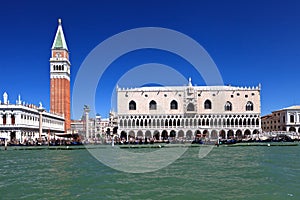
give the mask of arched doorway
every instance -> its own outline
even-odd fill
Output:
[[[155,131],[153,135],[153,137],[157,140],[161,139],[160,138],[159,135],[160,135],[159,131]]]
[[[134,131],[130,131],[129,134],[130,139],[131,138],[135,138],[135,134]]]
[[[140,129],[137,133],[137,138],[139,138],[139,139],[143,138],[143,133]]]
[[[233,139],[234,138],[234,134],[233,130],[229,130],[227,133],[227,138]]]
[[[242,131],[241,130],[237,130],[236,133],[237,140],[238,139],[242,139]]]
[[[145,138],[146,138],[150,139],[152,136],[150,131],[148,129],[145,133]]]
[[[120,136],[121,138],[122,139],[128,140],[127,139],[127,133],[124,131],[122,131]]]
[[[296,128],[294,127],[290,127],[289,130],[289,132],[296,132]]]
[[[223,139],[227,138],[226,137],[226,135],[225,130],[221,130],[219,136]]]
[[[163,140],[167,140],[168,138],[168,132],[165,130],[163,130],[161,136]]]
[[[200,138],[201,136],[201,131],[200,130],[196,130],[195,133],[195,137]]]
[[[179,132],[178,130],[178,138],[184,138],[184,133],[181,129]]]
[[[212,130],[211,135],[211,139],[217,139],[218,137],[218,132],[216,130]]]
[[[117,134],[118,127],[114,127],[113,130],[113,134]]]
[[[135,132],[134,131],[130,131],[129,133],[128,140],[129,143],[133,143],[135,140]]]
[[[187,140],[191,140],[192,138],[192,131],[190,130],[189,129],[186,133],[186,138]]]
[[[170,135],[170,137],[175,138],[176,136],[176,131],[175,130],[171,130]]]
[[[204,137],[208,138],[209,136],[209,134],[208,130],[204,130],[203,133],[203,137]]]
[[[246,129],[244,133],[245,138],[246,137],[250,137],[251,133],[252,132],[248,129]]]

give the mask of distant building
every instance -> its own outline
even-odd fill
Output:
[[[51,49],[50,68],[50,112],[58,114],[63,115],[65,119],[65,132],[70,131],[71,125],[70,126],[71,121],[70,112],[71,114],[70,107],[70,66],[71,66],[69,58],[69,53],[67,45],[62,28],[61,19],[58,19],[58,26],[54,41]]]
[[[41,105],[37,106],[32,104],[22,103],[20,96],[15,105],[9,102],[7,93],[3,93],[3,100],[0,104],[0,138],[4,138],[8,140],[13,143],[22,143],[26,141],[34,141],[40,138],[45,140],[49,135],[53,135],[56,133],[64,133],[64,117],[59,115],[47,112]]]
[[[115,115],[111,112],[109,118],[102,118],[98,113],[95,118],[90,118],[89,115],[89,111],[90,111],[88,106],[84,106],[84,109],[82,117],[80,120],[72,120],[71,123],[71,129],[72,133],[77,133],[85,140],[97,140],[101,137],[105,137],[107,135],[112,135],[114,130],[117,125],[116,126],[116,122],[114,122],[114,117]]]
[[[297,106],[292,106],[275,111],[274,111],[270,114],[262,117],[261,119],[262,123],[262,129],[264,132],[283,131],[296,132],[300,133],[300,105],[295,105]]]
[[[260,113],[261,113],[260,92],[260,86],[254,87],[212,86],[193,86],[190,79],[187,86],[157,87],[144,87],[128,89],[117,88],[117,100],[118,110],[117,114],[118,126],[118,133],[121,138],[137,137],[162,139],[175,138],[192,139],[196,136],[203,137],[210,139],[215,139],[219,136],[223,138],[240,138],[261,132]]]

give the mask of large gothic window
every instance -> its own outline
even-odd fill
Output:
[[[246,111],[253,111],[254,109],[253,103],[250,101],[248,101],[246,105]]]
[[[153,99],[151,102],[150,100],[149,106],[149,110],[156,110],[157,108],[157,104]]]
[[[170,105],[170,109],[173,110],[177,110],[178,109],[178,105],[177,101],[173,100],[174,101],[171,101]]]
[[[134,102],[133,100],[129,102],[129,110],[136,110],[136,105],[135,100]]]
[[[193,103],[189,103],[187,107],[187,111],[195,111],[195,108]]]
[[[210,100],[206,100],[204,103],[204,109],[212,109],[212,104]]]
[[[232,111],[232,103],[228,101],[227,101],[225,105],[225,111]]]

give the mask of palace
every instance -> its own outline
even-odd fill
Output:
[[[176,138],[180,138],[190,140],[197,136],[209,139],[217,139],[219,136],[225,139],[230,138],[241,138],[261,132],[261,124],[260,115],[261,111],[260,94],[260,85],[252,88],[228,86],[193,86],[190,78],[188,86],[156,87],[146,87],[127,89],[117,88],[118,126],[118,133],[120,137],[128,140],[129,137],[141,137],[161,139]]]

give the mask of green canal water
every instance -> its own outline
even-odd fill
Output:
[[[229,147],[222,146],[214,148],[206,157],[199,159],[198,154],[199,150],[197,147],[189,148],[182,157],[170,165],[158,171],[153,172],[136,174],[117,171],[106,166],[94,158],[86,149],[70,150],[12,150],[4,151],[2,146],[0,152],[0,199],[156,199],[273,199],[300,199],[300,146],[281,146],[271,147],[263,146]],[[149,151],[149,149],[130,149],[127,151]]]

